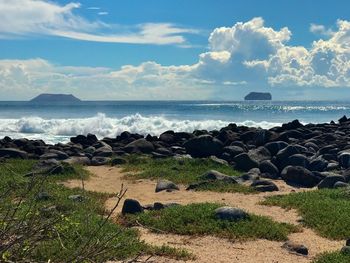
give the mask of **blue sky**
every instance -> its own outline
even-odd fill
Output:
[[[242,1],[222,0],[211,1],[207,0],[135,0],[121,1],[99,0],[56,1],[36,0],[0,0],[0,16],[3,20],[0,26],[0,80],[1,99],[26,99],[40,92],[56,92],[73,93],[85,99],[240,99],[247,92],[253,90],[271,91],[279,99],[350,99],[349,89],[350,85],[350,48],[349,44],[350,34],[350,2],[345,0],[331,1],[276,1],[246,0]]]

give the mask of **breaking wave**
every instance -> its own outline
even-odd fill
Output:
[[[41,139],[49,143],[65,142],[69,141],[69,137],[81,134],[94,133],[98,138],[109,137],[114,137],[125,131],[147,135],[147,134],[158,135],[167,130],[191,132],[197,129],[203,129],[210,130],[219,129],[229,124],[231,122],[219,120],[185,120],[169,119],[162,116],[143,116],[139,114],[135,114],[119,118],[115,118],[107,117],[104,113],[100,113],[95,116],[87,118],[45,119],[38,117],[25,117],[18,119],[0,119],[0,136],[8,136],[15,138]],[[255,127],[259,127],[268,129],[282,124],[264,121],[258,122],[248,120],[236,124],[241,125]]]

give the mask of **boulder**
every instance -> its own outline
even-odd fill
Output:
[[[223,148],[223,152],[226,153],[227,153],[231,156],[229,157],[234,157],[238,155],[239,154],[244,153],[245,151],[242,147],[238,146],[227,146]]]
[[[268,149],[272,156],[276,155],[279,151],[287,147],[288,145],[289,144],[283,141],[276,141],[274,142],[270,142],[266,144],[265,143],[265,148]]]
[[[296,243],[289,241],[287,241],[281,246],[291,252],[303,255],[308,255],[308,248],[304,245]]]
[[[348,120],[348,119],[345,115],[337,121],[341,124],[342,124],[347,122]]]
[[[223,207],[217,208],[215,211],[215,217],[220,220],[234,221],[238,221],[246,219],[250,218],[249,217],[249,216],[244,210],[237,208],[225,206]]]
[[[345,178],[343,176],[337,175],[330,175],[328,176],[327,176],[317,185],[318,189],[329,188],[334,188],[335,183],[337,182],[341,182],[345,183]]]
[[[100,147],[95,150],[94,155],[100,157],[111,157],[113,154],[112,148],[108,145],[109,146],[104,146]]]
[[[46,160],[41,160],[34,165],[32,169],[32,173],[35,174],[41,174],[50,175],[59,174],[63,172],[64,170],[64,168],[60,162],[54,159],[50,159]]]
[[[130,143],[124,147],[124,150],[129,153],[150,153],[154,151],[154,145],[150,142],[143,138],[141,138]]]
[[[259,163],[251,158],[247,153],[243,153],[236,156],[235,156],[233,160],[236,164],[235,168],[239,170],[245,171],[249,171],[250,169],[259,167]]]
[[[63,161],[64,163],[73,164],[85,165],[89,165],[91,164],[91,160],[87,157],[79,156],[73,156]]]
[[[99,166],[109,164],[109,163],[111,159],[107,157],[102,157],[96,156],[92,158],[91,161],[91,165],[95,166]]]
[[[111,165],[113,166],[118,165],[122,165],[127,163],[127,160],[123,158],[119,157],[116,157],[111,160]]]
[[[350,246],[348,245],[343,247],[342,246],[341,253],[344,255],[350,256]]]
[[[263,161],[271,159],[271,155],[270,153],[265,147],[261,146],[255,149],[250,150],[248,153],[251,159],[258,163],[262,162]]]
[[[315,171],[322,172],[327,168],[328,164],[328,162],[322,158],[320,157],[319,157],[315,159],[310,161],[308,169],[311,171]]]
[[[13,148],[0,148],[0,157],[15,158],[24,159],[28,159],[28,154],[26,152]]]
[[[310,161],[309,160],[307,157],[301,154],[294,154],[288,158],[287,165],[296,166],[300,166],[306,168],[310,167],[309,166]]]
[[[202,180],[217,181],[223,181],[229,183],[237,183],[237,181],[232,176],[226,175],[217,171],[213,170],[211,170],[207,172],[200,177]]]
[[[346,168],[344,169],[350,168],[350,152],[345,152],[341,153],[338,157],[339,163],[341,166],[341,167]]]
[[[333,188],[346,188],[350,186],[348,183],[343,182],[339,181],[338,181],[334,184]]]
[[[157,183],[155,191],[157,193],[161,191],[168,191],[179,190],[179,187],[175,184],[172,182],[168,180],[159,180]]]
[[[176,206],[180,206],[180,204],[176,203],[168,203],[164,204],[159,202],[155,202],[153,205],[152,210],[161,210],[167,208]]]
[[[307,169],[303,167],[297,166],[288,166],[284,168],[284,169],[281,173],[281,175],[282,179],[288,183],[296,184],[297,185],[307,187],[313,187],[317,185],[321,180],[321,178],[315,175]]]
[[[277,191],[279,190],[276,184],[271,181],[263,180],[255,180],[251,185],[256,191],[263,192],[270,192]]]
[[[275,134],[271,131],[263,129],[258,131],[255,136],[255,145],[260,146],[265,145],[266,143],[270,141],[270,140],[274,135]]]
[[[71,195],[67,198],[75,202],[83,202],[85,198],[83,197],[85,196],[79,195]]]
[[[267,177],[273,179],[277,179],[279,176],[279,171],[277,167],[269,160],[265,160],[259,164],[259,168],[262,174],[265,174],[264,178],[265,177]]]
[[[202,135],[191,139],[184,143],[183,147],[184,146],[186,150],[191,156],[196,157],[208,157],[213,155],[218,156],[222,153],[223,147],[223,143],[219,140],[215,138],[210,135]]]
[[[144,211],[142,206],[141,205],[137,200],[131,199],[126,199],[124,202],[122,209],[122,214],[124,215],[129,214],[133,214],[142,213]]]

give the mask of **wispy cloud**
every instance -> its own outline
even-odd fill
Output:
[[[86,9],[91,10],[99,10],[102,8],[98,7],[89,7]]]
[[[101,11],[103,12],[99,12],[96,14],[103,16],[104,15],[108,15],[109,13],[105,11]]]
[[[310,32],[314,33],[315,34],[322,35],[328,37],[329,37],[333,36],[335,32],[330,29],[331,28],[327,28],[323,25],[311,23],[310,26]]]
[[[138,25],[128,26],[124,26],[108,24],[101,21],[91,21],[74,13],[75,10],[81,7],[81,4],[72,2],[64,5],[42,0],[10,0],[0,0],[0,15],[1,19],[0,28],[0,38],[31,37],[41,35],[57,36],[86,41],[118,43],[146,44],[165,45],[183,45],[188,44],[184,34],[198,34],[197,30],[182,27],[168,23],[146,23]],[[88,7],[88,9],[95,10],[100,10],[100,7]],[[102,16],[109,14],[106,11],[97,13]]]

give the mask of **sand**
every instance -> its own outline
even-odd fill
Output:
[[[334,241],[323,238],[310,229],[302,228],[302,232],[290,234],[289,239],[303,244],[307,246],[310,254],[306,257],[290,253],[281,247],[284,242],[279,242],[264,240],[260,240],[244,242],[232,242],[228,240],[210,236],[200,237],[182,236],[170,234],[155,234],[146,229],[140,228],[141,238],[150,244],[159,245],[165,244],[173,247],[184,248],[191,252],[196,256],[196,260],[191,262],[227,262],[260,263],[311,262],[316,255],[327,251],[339,250],[345,241]],[[129,180],[125,179],[125,175],[119,167],[100,166],[96,167],[87,167],[87,169],[92,175],[84,184],[85,190],[110,193],[118,193],[122,184],[127,188],[126,198],[130,198],[137,199],[143,205],[158,202],[166,203],[171,202],[182,204],[206,202],[215,202],[244,209],[249,212],[259,215],[268,216],[274,220],[280,222],[284,222],[299,225],[301,218],[295,210],[287,210],[277,207],[269,207],[258,204],[267,196],[286,194],[297,191],[306,191],[302,189],[296,189],[286,184],[282,181],[274,181],[278,186],[280,191],[276,192],[253,194],[202,192],[186,191],[184,186],[180,186],[180,191],[155,193],[156,181],[144,179],[138,180]],[[81,187],[81,180],[71,180],[64,183],[67,187]],[[150,262],[181,262],[164,258],[152,258]],[[116,198],[110,198],[106,203],[107,209],[111,209],[116,202]],[[120,212],[121,206],[115,211]]]

